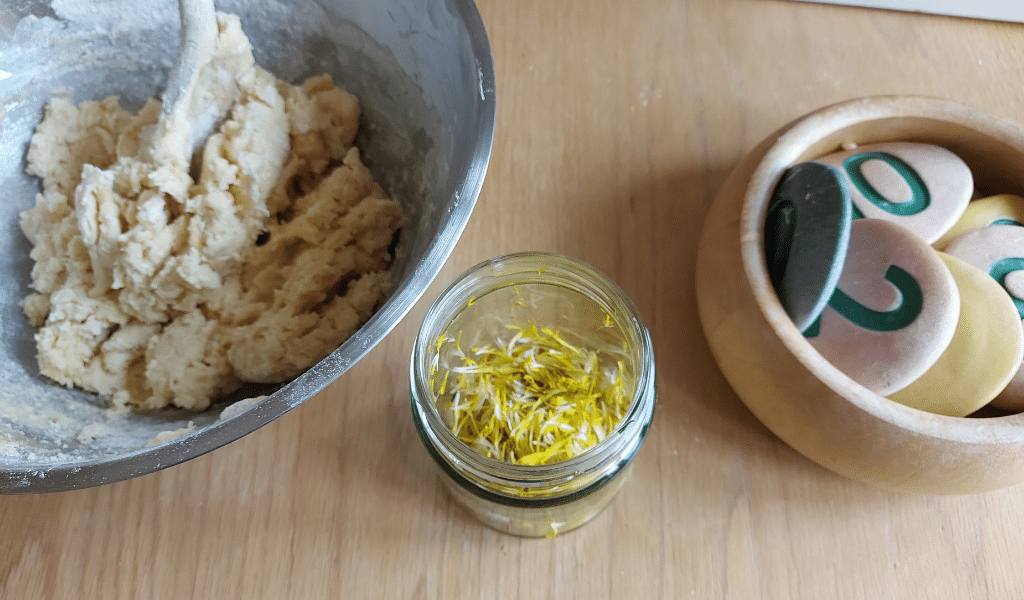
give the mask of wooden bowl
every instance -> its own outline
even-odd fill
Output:
[[[891,141],[914,141],[942,145],[960,156],[972,168],[976,188],[983,193],[1024,193],[1024,133],[1018,125],[959,104],[925,97],[887,96],[848,101],[813,112],[780,129],[757,146],[733,171],[716,198],[705,222],[697,258],[696,285],[699,315],[712,352],[731,386],[756,417],[786,443],[818,464],[847,477],[891,489],[930,494],[964,494],[994,489],[1024,482],[1024,414],[986,418],[941,416],[913,409],[873,393],[830,365],[804,338],[784,311],[769,280],[763,248],[763,230],[767,204],[780,175],[791,165],[835,151],[845,142],[864,144]]]

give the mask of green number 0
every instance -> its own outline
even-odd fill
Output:
[[[924,181],[916,171],[900,158],[884,152],[867,152],[851,156],[843,162],[844,169],[851,180],[864,197],[876,206],[887,213],[899,216],[910,216],[924,211],[930,205],[930,195]],[[868,181],[862,171],[862,165],[869,160],[880,160],[886,163],[896,171],[910,187],[912,194],[912,199],[908,202],[892,202],[880,194]],[[853,205],[853,218],[863,218],[864,214]]]
[[[923,295],[920,286],[911,275],[899,267],[891,265],[882,276],[897,288],[900,294],[899,306],[889,311],[875,311],[864,306],[837,288],[827,303],[834,310],[848,320],[863,329],[880,332],[887,332],[899,330],[911,324],[921,312],[923,304]],[[820,332],[820,317],[803,332],[805,337],[810,338],[816,337]]]

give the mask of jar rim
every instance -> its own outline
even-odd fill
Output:
[[[555,253],[527,251],[503,255],[478,263],[454,279],[438,296],[429,308],[414,342],[410,372],[414,418],[423,421],[424,442],[433,445],[441,456],[456,467],[468,469],[487,480],[513,481],[521,487],[548,485],[571,479],[577,474],[613,464],[636,437],[643,435],[651,419],[654,401],[654,364],[651,338],[634,303],[622,289],[606,275],[583,261]],[[530,283],[554,284],[581,293],[616,316],[617,325],[637,343],[634,387],[627,412],[613,430],[601,441],[569,459],[541,465],[523,465],[485,456],[458,439],[445,424],[437,408],[435,395],[426,383],[425,368],[429,362],[429,351],[437,333],[444,330],[465,304],[468,290],[474,290],[472,283],[487,273],[500,279],[487,287],[487,293],[520,284],[527,275]]]

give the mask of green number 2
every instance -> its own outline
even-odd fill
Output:
[[[890,214],[898,216],[910,216],[926,210],[930,203],[930,194],[922,178],[913,168],[901,159],[891,154],[880,152],[866,152],[851,156],[843,162],[843,167],[850,179],[864,197],[880,209]],[[863,174],[862,165],[869,160],[880,160],[892,167],[909,186],[913,195],[909,202],[893,202],[884,197],[874,188]],[[864,218],[864,214],[853,205],[853,218]]]
[[[891,264],[883,275],[885,279],[894,285],[900,294],[899,305],[894,309],[887,311],[875,311],[864,306],[837,288],[827,303],[830,307],[849,321],[864,329],[880,332],[889,332],[901,329],[911,324],[920,315],[923,304],[923,295],[920,286],[911,275],[899,267]],[[803,332],[805,337],[810,338],[816,337],[820,332],[820,317]]]

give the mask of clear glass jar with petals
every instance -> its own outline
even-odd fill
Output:
[[[530,537],[553,536],[580,527],[600,513],[623,485],[649,428],[656,401],[655,370],[651,338],[633,302],[611,279],[580,260],[556,254],[525,252],[494,258],[469,269],[445,289],[429,309],[414,344],[410,371],[412,412],[416,428],[452,498],[483,523],[505,533]]]

